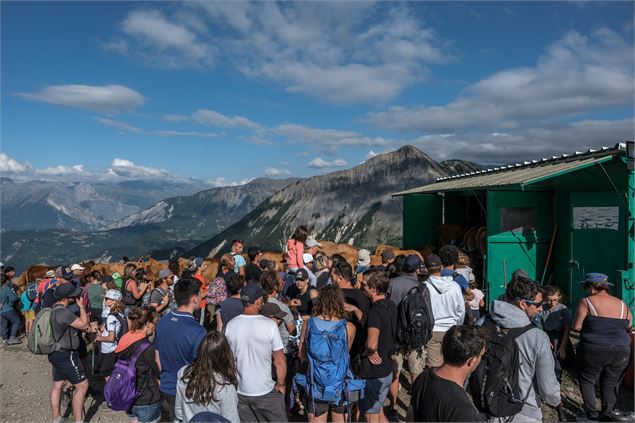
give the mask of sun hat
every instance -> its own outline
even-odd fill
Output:
[[[360,249],[358,253],[358,258],[357,265],[360,266],[368,266],[370,263],[370,251],[365,249]]]
[[[121,291],[112,289],[109,289],[106,293],[104,297],[105,299],[109,299],[117,301],[121,301],[122,297]]]

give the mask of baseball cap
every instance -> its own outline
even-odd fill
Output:
[[[316,246],[320,247],[322,246],[316,239],[312,237],[308,237],[305,243],[306,247],[311,248]]]
[[[75,298],[81,296],[83,291],[82,288],[75,287],[72,283],[64,283],[59,285],[55,289],[54,294],[57,299],[71,298]]]
[[[84,270],[84,266],[83,268],[82,266],[78,264],[74,264],[72,265],[70,270],[72,271],[77,270]]]
[[[585,276],[584,280],[579,282],[580,283],[584,283],[599,284],[607,286],[614,286],[614,284],[609,282],[608,277],[607,275],[601,273],[597,273],[593,272],[594,273],[589,273],[585,274]]]
[[[74,275],[70,267],[66,266],[62,266],[61,271],[61,277],[68,280],[74,277]]]
[[[108,275],[103,275],[100,280],[103,283],[107,283],[114,282],[114,280],[112,276]]]
[[[197,268],[201,267],[204,261],[204,259],[200,257],[198,257],[193,260],[194,267],[195,266]]]
[[[425,266],[429,269],[438,269],[442,267],[443,267],[442,261],[441,260],[439,256],[434,254],[430,254],[426,256],[425,261]]]
[[[121,291],[112,289],[109,289],[106,293],[104,297],[105,299],[109,299],[117,301],[121,301],[122,297]]]
[[[370,263],[370,251],[365,249],[360,249],[358,253],[358,258],[357,265],[360,266],[368,266]]]
[[[287,316],[286,315],[280,308],[277,304],[268,302],[261,307],[260,314],[265,316],[268,317],[275,317],[279,319],[283,319]]]
[[[304,281],[308,279],[308,273],[306,270],[306,269],[301,268],[297,270],[295,275],[295,279],[298,280]]]
[[[46,278],[54,278],[55,276],[55,271],[53,270],[48,270],[45,275]]]
[[[265,292],[258,284],[252,283],[247,283],[241,290],[241,301],[246,302],[253,304],[258,298],[262,298],[265,294]]]
[[[531,279],[529,276],[528,272],[522,269],[516,269],[512,274],[512,279],[514,278],[523,277],[521,278]]]
[[[173,272],[169,269],[161,269],[158,275],[159,279],[162,279],[167,277]]]
[[[304,253],[303,255],[303,259],[304,263],[310,263],[310,262],[314,261],[314,259],[312,255],[308,253]]]
[[[382,260],[385,260],[383,261],[390,259],[395,258],[394,251],[393,253],[392,249],[387,249],[381,253]]]

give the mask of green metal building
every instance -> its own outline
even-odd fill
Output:
[[[535,280],[560,286],[568,294],[569,304],[575,305],[585,294],[578,283],[588,271],[606,273],[615,285],[613,292],[633,308],[635,300],[635,234],[634,219],[635,213],[633,157],[633,141],[611,147],[548,158],[438,179],[435,183],[393,194],[403,197],[403,249],[418,249],[438,243],[439,226],[454,224],[464,228],[485,226],[483,253],[477,272],[482,275],[482,287],[490,301],[503,293],[513,271],[522,268]],[[549,263],[545,269],[550,249]]]

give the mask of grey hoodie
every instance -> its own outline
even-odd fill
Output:
[[[560,405],[560,385],[556,378],[554,368],[554,361],[547,334],[538,328],[532,328],[516,339],[516,343],[519,349],[520,357],[520,373],[518,383],[522,398],[527,397],[526,403],[520,413],[514,416],[510,421],[516,422],[525,421],[542,421],[542,412],[540,406],[541,401],[552,406]],[[498,326],[509,329],[523,327],[529,325],[530,321],[525,312],[513,305],[503,301],[492,301],[490,308],[490,316]]]

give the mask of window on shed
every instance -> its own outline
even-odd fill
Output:
[[[501,232],[511,231],[516,232],[533,231],[537,224],[537,217],[538,213],[536,207],[505,207],[500,209],[500,225],[499,227]]]

